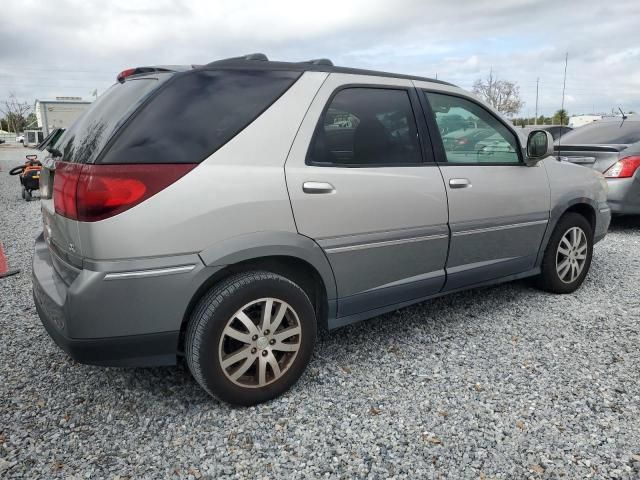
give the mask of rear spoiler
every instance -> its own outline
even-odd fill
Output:
[[[569,145],[564,144],[560,145],[555,145],[553,150],[557,152],[562,151],[570,151],[581,152],[585,151],[592,152],[619,152],[627,148],[629,145],[624,144],[616,145]]]

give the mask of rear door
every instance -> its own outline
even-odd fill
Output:
[[[533,268],[549,217],[550,194],[545,167],[540,164],[530,168],[523,163],[521,148],[517,135],[495,115],[473,99],[458,94],[424,89],[422,93],[427,120],[435,143],[436,156],[446,184],[449,206],[449,222],[452,236],[447,264],[447,289],[455,289],[528,271]],[[452,145],[442,142],[439,133],[449,126],[450,115],[460,116],[470,124],[490,130],[491,135],[474,144],[472,148],[458,149]]]
[[[420,108],[415,90],[409,80],[342,74],[331,74],[318,92],[301,126],[286,163],[286,178],[298,232],[315,240],[324,249],[335,273],[339,298],[338,315],[344,317],[436,293],[443,287],[448,240],[446,195],[440,171],[431,160],[432,150],[422,122],[416,121]]]

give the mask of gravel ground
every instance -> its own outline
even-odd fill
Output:
[[[0,146],[0,237],[12,266],[22,268],[21,274],[0,281],[0,478],[177,478],[309,478],[640,478],[640,356],[638,348],[640,337],[640,219],[615,222],[607,238],[597,245],[591,270],[584,286],[573,295],[557,296],[535,291],[525,281],[457,294],[405,309],[321,336],[313,360],[300,382],[283,397],[253,408],[231,408],[206,396],[185,368],[111,369],[78,365],[56,347],[42,328],[31,300],[30,267],[32,243],[40,227],[39,202],[26,203],[20,198],[18,181],[6,173],[25,150]]]

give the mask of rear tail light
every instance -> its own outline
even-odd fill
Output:
[[[617,162],[612,166],[604,172],[605,178],[629,178],[633,176],[635,172],[640,166],[640,156],[630,156],[622,159]]]
[[[56,213],[71,219],[88,222],[103,220],[123,212],[137,205],[170,185],[194,168],[198,164],[161,164],[107,165],[77,164],[57,161],[54,179],[54,202]]]

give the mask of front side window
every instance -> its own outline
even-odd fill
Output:
[[[422,159],[417,133],[416,122],[407,90],[360,87],[341,89],[333,98],[316,128],[308,157],[308,162],[317,165],[356,166],[408,165],[421,163]]]
[[[503,124],[484,108],[477,104],[466,99],[450,95],[425,92],[427,100],[431,106],[442,140],[447,162],[451,163],[476,164],[515,164],[520,163],[516,136]]]

